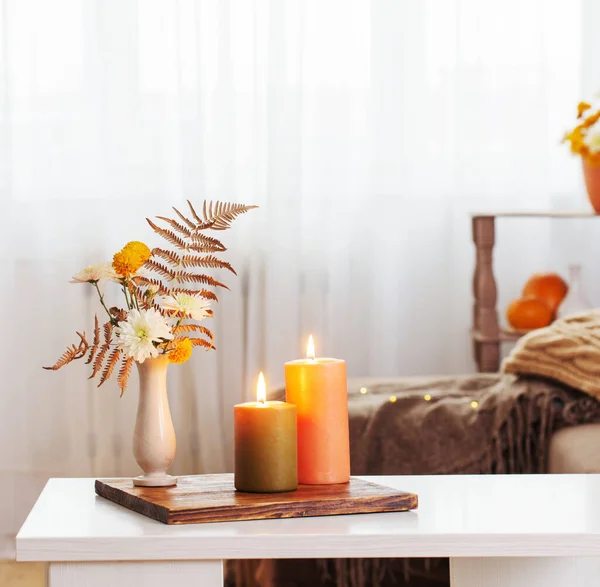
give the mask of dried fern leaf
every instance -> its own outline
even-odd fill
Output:
[[[200,332],[204,334],[209,337],[211,343],[214,342],[214,336],[212,332],[207,328],[201,325],[197,324],[180,324],[173,332],[174,335],[182,334],[183,333]]]
[[[177,208],[173,207],[173,209],[178,216],[182,221],[186,223],[189,228],[194,229],[196,228],[196,224],[183,215]]]
[[[151,251],[151,255],[159,257],[163,260],[171,265],[175,266],[179,266],[183,260],[181,258],[176,252],[159,248],[155,248]]]
[[[115,348],[110,355],[108,359],[107,364],[102,374],[98,388],[112,375],[113,371],[119,360],[121,353],[121,349]]]
[[[204,220],[199,217],[190,201],[191,200],[187,200],[188,205],[192,214],[194,218],[197,222],[198,224],[202,224],[207,220],[206,215]],[[205,206],[206,202],[204,202]]]
[[[218,298],[216,294],[210,290],[202,289],[201,290],[176,287],[170,290],[170,294],[180,293],[184,293],[190,295],[196,295],[208,300],[218,302]]]
[[[149,298],[146,294],[148,290],[145,290],[134,284],[130,283],[129,287],[137,299],[139,304],[142,309],[147,310],[152,306],[151,300]]]
[[[236,203],[216,202],[207,202],[205,201],[203,205],[203,214],[205,223],[213,221],[212,230],[225,230],[230,228],[232,221],[238,216],[247,212],[252,209],[257,208],[257,206],[250,206]],[[191,203],[187,201],[192,211],[193,209]]]
[[[90,349],[89,355],[87,360],[84,364],[90,364],[93,360],[98,348],[100,341],[100,332],[99,323],[97,315],[95,315],[94,333],[94,337],[92,345]]]
[[[59,358],[54,365],[42,368],[48,370],[57,370],[76,359],[77,351],[77,347],[74,345],[68,347]]]
[[[199,292],[198,296],[199,295],[205,299],[210,300],[212,300],[218,302],[218,298],[216,294],[209,290],[203,289]]]
[[[104,331],[104,343],[100,349],[97,355],[93,365],[92,373],[89,378],[90,379],[94,378],[100,370],[105,356],[109,349],[112,335],[113,328],[111,322],[108,322],[103,325]]]
[[[119,371],[117,381],[121,391],[120,397],[122,397],[125,391],[130,374],[131,370],[134,360],[132,357],[127,357],[129,358],[123,360],[121,367]]]
[[[181,234],[188,238],[191,238],[191,233],[190,229],[177,222],[176,220],[161,216],[157,216],[158,219],[162,220],[170,225],[174,229]]]
[[[169,281],[173,280],[175,278],[176,272],[171,271],[168,267],[151,259],[145,262],[144,267],[159,274],[160,276]]]
[[[124,310],[120,308],[116,307],[111,307],[109,310],[110,314],[114,317],[117,324],[127,319],[127,312]]]
[[[225,252],[227,249],[221,242],[214,238],[198,233],[194,233],[192,236],[193,243],[187,246],[187,251],[194,251],[200,253],[208,253]]]
[[[110,322],[106,322],[103,327],[104,331],[104,342],[103,349],[104,347],[108,348],[110,344],[112,336],[113,328],[112,323]]]
[[[82,358],[87,353],[89,346],[84,333],[76,332],[80,339],[79,345],[73,344],[67,347],[67,348],[60,357],[55,364],[49,367],[43,367],[43,369],[50,370],[57,370],[75,360]]]
[[[188,272],[182,271],[174,271],[173,274],[173,280],[180,282],[200,283],[214,287],[222,287],[229,290],[228,286],[216,280],[210,276],[203,274],[196,274]]]
[[[204,339],[200,338],[189,338],[189,339],[194,347],[197,346],[201,346],[207,349],[208,350],[215,350],[216,348],[212,343]]]
[[[178,249],[182,250],[186,250],[188,246],[184,240],[172,231],[164,229],[158,226],[149,219],[146,219],[149,224],[156,233]]]
[[[157,303],[153,303],[152,306],[156,311],[164,317],[165,316],[167,316],[167,311],[159,305]]]
[[[209,268],[223,268],[228,270],[237,276],[237,273],[229,263],[219,259],[213,255],[209,255],[201,257],[193,255],[184,255],[181,259],[181,263],[184,268],[196,267]]]
[[[137,286],[133,284],[129,285],[137,298],[141,308],[147,310],[153,308],[158,311],[161,315],[165,316],[164,310],[154,301],[153,297],[148,296],[148,289],[144,290]]]
[[[136,285],[143,286],[147,288],[154,288],[159,295],[164,295],[168,293],[168,291],[160,280],[154,278],[150,278],[143,276],[135,276],[132,280]]]
[[[183,220],[193,231],[206,230],[212,228],[214,222],[210,221],[206,222],[201,219],[188,201],[190,207],[193,215],[194,220],[192,220],[183,215],[177,208],[173,207],[173,209],[182,221]]]

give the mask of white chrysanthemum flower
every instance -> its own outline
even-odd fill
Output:
[[[590,153],[594,154],[600,152],[600,126],[597,122],[588,129],[583,138],[583,142],[586,144],[590,152]]]
[[[166,318],[161,315],[155,308],[147,310],[140,311],[136,309],[129,311],[126,321],[121,321],[116,328],[117,346],[124,351],[127,356],[131,357],[137,362],[142,363],[148,358],[158,357],[159,351],[153,343],[160,343],[165,339],[169,340],[174,338]]]
[[[163,299],[161,306],[167,310],[179,312],[186,316],[198,321],[210,316],[209,303],[198,295],[192,295],[180,292],[167,296]]]
[[[118,281],[118,277],[111,263],[103,263],[100,264],[89,266],[83,269],[74,275],[70,283],[82,283],[97,282],[103,279],[114,281]]]

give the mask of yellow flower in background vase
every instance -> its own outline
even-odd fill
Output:
[[[190,358],[192,354],[192,343],[188,337],[178,341],[174,349],[169,352],[168,356],[170,363],[177,364],[186,362]]]
[[[592,107],[589,103],[585,102],[581,102],[578,104],[577,111],[578,112],[577,117],[578,119],[581,118],[584,113]]]
[[[114,255],[112,265],[116,272],[126,278],[135,274],[151,256],[151,251],[144,243],[137,241],[131,241],[120,251]]]

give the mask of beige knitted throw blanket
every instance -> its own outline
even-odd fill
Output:
[[[543,376],[566,384],[574,388],[579,389],[595,397],[600,399],[600,311],[595,310],[564,318],[556,321],[548,327],[532,331],[517,342],[510,355],[503,363],[502,368],[504,372],[511,373]]]
[[[352,474],[359,475],[534,473],[545,472],[550,435],[559,427],[600,420],[599,404],[588,396],[565,386],[538,379],[517,379],[514,375],[478,374],[466,377],[404,378],[384,381],[376,380],[349,381],[349,402]],[[389,559],[338,559],[317,561],[246,561],[237,564],[237,587],[300,587],[305,586],[365,587],[441,585],[448,584],[447,560]]]

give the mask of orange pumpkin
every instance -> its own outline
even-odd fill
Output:
[[[516,330],[528,330],[547,326],[553,321],[553,313],[549,306],[539,299],[532,297],[524,297],[515,300],[510,303],[507,309],[506,316],[509,324]]]
[[[522,297],[534,297],[544,302],[550,309],[554,315],[568,292],[568,285],[560,276],[555,273],[540,273],[532,275],[524,286],[522,293]]]

